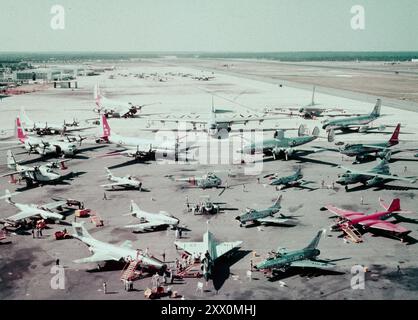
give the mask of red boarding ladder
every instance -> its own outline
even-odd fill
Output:
[[[90,212],[91,218],[91,222],[95,224],[97,226],[95,227],[100,227],[104,225],[103,220],[97,212]]]
[[[122,272],[121,279],[121,281],[129,281],[134,280],[139,277],[141,276],[141,272],[137,272],[136,269],[140,262],[140,260],[131,260],[131,261],[127,263]]]
[[[182,278],[200,278],[202,275],[200,265],[201,265],[200,262],[195,262],[188,266],[184,269],[181,271],[180,272],[177,268],[176,276]]]
[[[361,235],[358,230],[351,225],[342,225],[341,227],[342,231],[346,234],[345,238],[355,243],[359,243],[363,242]]]

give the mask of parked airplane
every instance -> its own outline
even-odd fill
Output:
[[[289,251],[285,248],[279,248],[272,258],[271,256],[254,267],[258,270],[262,270],[271,271],[273,275],[277,274],[279,270],[280,271],[284,272],[288,269],[293,267],[306,268],[331,268],[335,267],[335,263],[325,260],[321,260],[317,259],[321,251],[317,249],[318,244],[322,235],[324,231],[320,230],[308,246],[300,250]]]
[[[112,117],[119,118],[124,117],[122,118],[134,117],[139,112],[143,115],[153,115],[151,114],[145,114],[141,112],[143,107],[148,106],[153,104],[134,105],[133,103],[124,101],[119,101],[107,98],[101,94],[100,89],[98,84],[94,88],[94,99],[97,107],[93,110],[98,113],[107,117],[111,116]]]
[[[399,225],[386,220],[391,217],[396,217],[401,210],[400,203],[400,199],[394,199],[389,206],[382,211],[367,215],[363,213],[349,210],[346,210],[330,205],[325,206],[325,208],[339,217],[335,224],[331,226],[331,230],[336,231],[343,231],[350,227],[376,230],[387,232],[401,239],[411,232],[411,231]]]
[[[29,218],[33,218],[40,217],[44,219],[57,220],[62,220],[64,217],[60,214],[52,211],[52,209],[60,209],[62,206],[67,204],[67,201],[54,201],[54,202],[42,205],[28,204],[24,204],[16,203],[11,200],[11,195],[9,190],[6,190],[5,193],[7,203],[12,205],[16,207],[20,212],[11,216],[10,216],[5,219],[7,222],[11,222],[15,224],[22,220]]]
[[[63,170],[68,168],[64,164],[67,160],[63,160],[47,163],[49,164],[34,166],[28,166],[20,165],[16,160],[11,150],[7,150],[7,164],[8,168],[15,171],[10,173],[4,174],[0,177],[10,176],[12,184],[17,182],[14,177],[14,175],[20,175],[21,179],[25,180],[27,186],[31,186],[34,184],[41,184],[55,183],[65,178],[53,169],[60,167]]]
[[[208,173],[202,176],[196,176],[185,178],[174,178],[174,177],[170,175],[166,176],[175,181],[187,182],[196,187],[204,189],[209,188],[217,188],[222,187],[222,180],[212,172],[208,172]]]
[[[122,177],[118,177],[113,175],[111,171],[107,168],[105,168],[105,169],[107,173],[107,179],[113,183],[104,184],[100,186],[106,188],[110,187],[113,189],[115,188],[113,187],[131,188],[138,189],[140,192],[142,188],[142,182],[133,177],[133,176],[129,175]]]
[[[117,134],[111,133],[111,129],[105,116],[101,115],[102,129],[103,127],[102,136],[95,141],[98,142],[103,141],[121,146],[125,148],[125,150],[117,153],[124,155],[137,158],[143,158],[153,156],[154,158],[163,157],[167,157],[170,155],[174,157],[177,154],[186,152],[189,146],[180,146],[178,140],[168,141],[160,141],[152,139],[146,139],[142,138],[121,136]]]
[[[69,156],[73,156],[77,151],[77,146],[73,142],[69,142],[58,139],[45,139],[37,137],[29,136],[21,124],[19,116],[16,120],[17,132],[17,139],[24,147],[29,153],[35,152],[41,155],[46,155],[51,154],[59,156],[62,155]]]
[[[269,174],[264,176],[264,178],[268,178],[271,180],[270,185],[272,185],[279,186],[279,190],[290,187],[306,188],[310,189],[312,188],[310,188],[303,186],[312,182],[304,180],[303,181],[303,176],[301,168],[299,167],[295,172],[294,174],[287,176],[281,177],[277,174]]]
[[[262,141],[253,143],[247,145],[241,150],[239,152],[246,154],[262,153],[266,155],[272,155],[275,160],[281,155],[284,155],[286,161],[295,151],[294,147],[306,144],[318,138],[319,134],[319,128],[315,127],[311,135],[306,135],[304,126],[300,125],[298,132],[298,137],[285,137],[284,131],[280,130],[276,131],[273,139],[263,139]]]
[[[70,132],[86,130],[88,128],[79,128],[79,123],[75,120],[69,123],[64,120],[62,124],[52,123],[47,121],[43,122],[36,122],[32,120],[28,117],[24,108],[22,106],[20,113],[21,124],[30,132],[35,132],[39,135],[43,135],[62,134]]]
[[[184,242],[176,241],[174,242],[177,248],[179,248],[190,254],[194,258],[198,258],[201,264],[202,273],[206,281],[213,277],[213,268],[215,263],[217,259],[241,245],[242,241],[228,242],[218,243],[214,238],[211,232],[208,231],[203,234],[203,242]]]
[[[360,163],[366,159],[374,154],[375,158],[385,159],[389,160],[392,153],[403,151],[399,149],[393,150],[392,147],[399,144],[399,140],[400,124],[398,124],[395,129],[391,137],[388,141],[383,142],[371,143],[364,143],[346,144],[342,147],[338,149],[324,148],[320,148],[320,150],[337,151],[347,156],[351,157],[355,156],[356,158],[354,163]]]
[[[280,195],[277,199],[273,204],[273,205],[265,209],[259,210],[252,209],[248,209],[245,213],[235,218],[240,222],[240,227],[244,226],[248,222],[255,224],[274,224],[288,226],[293,226],[297,224],[297,220],[293,218],[280,214],[280,218],[274,215],[281,209],[281,202],[282,196]]]
[[[141,267],[160,270],[165,269],[165,265],[159,261],[138,250],[133,249],[131,241],[127,240],[120,245],[116,245],[103,242],[92,237],[84,227],[83,223],[73,223],[73,237],[74,237],[80,240],[88,246],[93,255],[89,257],[75,260],[74,263],[85,263],[111,261],[121,261],[128,262],[136,259]]]
[[[375,186],[383,185],[387,182],[395,180],[399,180],[404,181],[411,183],[416,183],[416,177],[399,177],[395,175],[391,175],[389,165],[387,159],[383,159],[377,166],[369,170],[365,171],[359,171],[347,168],[341,166],[339,167],[347,171],[343,174],[338,175],[339,179],[335,182],[341,185],[345,186],[345,190],[348,191],[348,185],[353,184],[362,183],[363,185],[372,187]]]
[[[161,211],[158,213],[153,213],[147,212],[139,208],[139,206],[131,199],[130,212],[126,215],[130,215],[140,219],[140,223],[138,224],[127,225],[123,227],[125,228],[134,229],[133,232],[142,232],[160,227],[169,226],[176,228],[179,223],[179,220],[167,214],[167,212]]]
[[[368,124],[373,121],[380,117],[381,102],[378,98],[376,104],[372,112],[368,115],[364,115],[345,118],[340,119],[324,120],[322,128],[328,130],[332,129],[336,130],[340,130],[344,132],[349,132],[355,129],[360,132],[364,132],[372,129]],[[376,127],[379,129],[381,127]]]

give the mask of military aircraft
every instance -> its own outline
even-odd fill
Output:
[[[45,139],[38,137],[29,136],[26,132],[23,126],[21,124],[19,116],[16,120],[17,134],[17,138],[20,144],[22,144],[26,150],[30,153],[35,152],[41,155],[58,155],[73,156],[77,151],[77,146],[73,142],[65,141],[62,139]]]
[[[213,268],[215,263],[217,259],[241,245],[243,241],[227,242],[219,243],[214,239],[213,235],[209,230],[203,234],[203,242],[185,242],[175,241],[176,248],[179,248],[190,254],[194,258],[199,259],[201,266],[202,273],[206,281],[213,277]]]
[[[4,174],[0,177],[10,176],[12,184],[17,182],[14,177],[14,175],[20,175],[21,179],[25,180],[27,186],[31,186],[36,183],[37,184],[43,184],[54,183],[65,178],[65,176],[61,175],[53,169],[60,167],[63,170],[67,169],[64,164],[67,160],[62,160],[48,163],[44,165],[32,166],[28,166],[20,165],[16,160],[11,150],[7,150],[7,165],[9,169],[14,170],[13,172]]]
[[[120,245],[116,245],[103,242],[92,237],[85,228],[82,221],[82,223],[73,223],[73,232],[72,236],[80,240],[88,246],[93,255],[89,257],[75,260],[74,263],[84,263],[112,261],[120,261],[129,262],[136,259],[141,267],[160,270],[165,268],[165,265],[159,261],[138,250],[133,249],[131,241],[127,240]]]
[[[320,230],[308,246],[300,250],[289,251],[285,248],[279,248],[275,254],[267,259],[256,265],[255,268],[259,270],[271,271],[273,275],[277,274],[279,270],[280,271],[284,272],[288,269],[293,267],[306,268],[331,268],[335,267],[335,263],[325,260],[321,260],[317,259],[321,251],[317,249],[318,244],[322,235],[324,231]]]
[[[241,215],[235,218],[240,222],[240,227],[244,226],[247,222],[251,222],[253,224],[272,224],[288,226],[293,226],[297,224],[297,220],[291,217],[288,217],[280,213],[280,217],[274,216],[281,208],[281,202],[282,196],[280,195],[277,199],[273,204],[273,205],[265,209],[259,210],[251,209],[247,209],[247,211]]]
[[[111,133],[111,129],[105,116],[101,115],[102,130],[102,136],[95,141],[99,142],[103,141],[121,146],[125,148],[125,150],[117,153],[119,154],[131,157],[140,158],[144,158],[152,156],[157,159],[158,157],[163,158],[170,156],[168,155],[174,156],[186,151],[191,146],[180,147],[179,140],[165,141],[164,142],[151,139],[147,139],[134,137],[126,137]]]
[[[141,112],[143,107],[148,106],[155,104],[155,103],[150,104],[136,105],[130,102],[113,100],[106,97],[101,94],[100,90],[99,85],[95,85],[94,90],[94,99],[97,107],[93,110],[98,113],[107,117],[111,116],[112,117],[119,118],[124,117],[122,118],[134,117],[139,112],[143,115],[153,115],[151,114],[145,114]]]
[[[42,205],[28,204],[24,204],[16,203],[11,200],[11,195],[9,190],[5,190],[5,196],[6,202],[16,207],[20,212],[11,216],[6,218],[5,220],[14,224],[18,223],[18,222],[29,218],[33,218],[40,217],[44,219],[57,220],[62,220],[64,217],[60,214],[52,211],[52,209],[62,209],[62,206],[67,204],[67,201],[54,201],[54,202]]]
[[[131,199],[130,212],[126,215],[130,215],[140,219],[140,224],[127,225],[123,227],[125,228],[134,229],[133,232],[143,232],[152,229],[164,226],[170,226],[174,229],[179,224],[179,220],[167,214],[167,212],[161,211],[158,213],[153,213],[147,212],[139,208],[139,206]]]
[[[351,169],[342,166],[338,167],[347,171],[345,173],[338,176],[339,178],[335,183],[345,186],[345,190],[348,191],[348,185],[362,183],[363,185],[371,187],[383,185],[387,182],[396,180],[405,181],[411,183],[416,183],[416,177],[399,177],[395,175],[391,175],[389,165],[387,159],[382,159],[378,165],[371,169],[366,171],[363,171]]]
[[[354,164],[360,163],[366,159],[374,154],[376,158],[385,159],[389,160],[392,153],[403,151],[398,149],[393,151],[392,147],[399,144],[399,140],[400,124],[398,124],[395,129],[391,137],[388,141],[383,142],[371,143],[364,143],[346,144],[342,147],[338,149],[320,148],[320,150],[337,151],[347,156],[351,157],[356,156]]]
[[[204,176],[196,176],[185,178],[175,178],[171,175],[166,176],[174,181],[183,182],[187,182],[191,184],[193,186],[204,189],[211,188],[224,188],[220,185],[222,185],[222,180],[218,176],[211,172],[207,172],[209,173],[202,175]]]
[[[376,212],[372,214],[366,214],[349,210],[345,210],[331,205],[326,205],[325,208],[339,217],[335,224],[331,226],[331,230],[336,231],[344,231],[348,228],[352,227],[357,228],[377,230],[387,232],[401,239],[411,232],[411,231],[399,225],[386,220],[391,217],[396,217],[401,212],[400,199],[394,199],[388,207],[385,207],[385,211]]]
[[[118,177],[113,175],[111,171],[107,168],[105,168],[105,169],[107,173],[107,179],[113,183],[104,184],[100,186],[106,188],[110,187],[113,189],[115,188],[113,187],[131,188],[138,189],[140,192],[142,188],[142,182],[133,177],[133,176],[129,175],[122,177]]]
[[[21,124],[24,126],[27,131],[31,132],[35,132],[39,135],[45,135],[62,134],[70,132],[85,130],[89,128],[79,128],[79,122],[74,119],[73,122],[67,122],[64,120],[62,124],[53,123],[45,121],[46,122],[36,122],[30,119],[26,113],[25,109],[22,106],[20,113]]]
[[[299,167],[295,172],[294,174],[288,176],[280,177],[276,174],[269,174],[264,176],[264,178],[268,178],[271,180],[270,185],[278,186],[279,190],[290,187],[294,187],[312,189],[305,186],[303,186],[312,182],[310,181],[303,180],[303,176],[301,168]]]
[[[377,119],[382,115],[380,115],[381,103],[381,99],[377,99],[376,105],[372,111],[369,115],[363,115],[351,117],[340,119],[334,119],[330,120],[330,119],[324,121],[322,128],[328,131],[328,130],[332,129],[336,130],[340,130],[343,132],[349,132],[355,129],[359,132],[366,132],[375,128],[369,126],[368,124],[373,121]],[[375,127],[380,130],[384,127]]]
[[[220,206],[226,204],[226,202],[215,202],[211,200],[209,196],[200,196],[201,200],[197,203],[191,203],[188,201],[188,197],[187,196],[186,205],[188,209],[188,212],[192,212],[195,214],[208,214],[210,215],[219,213],[220,211],[227,210],[237,210],[234,208],[230,208],[222,207]]]
[[[311,135],[306,135],[304,126],[300,125],[298,132],[298,137],[285,137],[284,131],[280,130],[276,131],[273,139],[266,139],[262,141],[253,143],[247,145],[241,150],[239,152],[246,154],[262,153],[266,155],[272,155],[275,160],[281,155],[284,155],[286,161],[295,151],[294,147],[306,144],[318,138],[319,134],[319,128],[315,127]]]

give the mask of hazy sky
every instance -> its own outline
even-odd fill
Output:
[[[34,1],[20,0],[0,0],[0,51],[335,51],[375,51],[386,50],[401,51],[418,50],[418,0],[230,0],[38,0]],[[65,30],[53,30],[49,24],[53,15],[49,12],[54,4],[62,5],[65,10]],[[353,15],[350,11],[351,7],[357,4],[363,5],[365,9],[365,29],[356,31],[351,28],[350,22]]]

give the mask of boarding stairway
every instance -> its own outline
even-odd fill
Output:
[[[356,228],[351,225],[342,224],[341,229],[345,234],[345,239],[349,240],[355,243],[359,243],[364,242],[360,233]]]
[[[177,268],[176,276],[180,278],[200,278],[202,275],[201,268],[201,264],[200,262],[196,262],[189,265],[184,269],[181,269]]]
[[[103,220],[100,215],[96,212],[92,212],[91,210],[90,214],[90,218],[92,223],[94,223],[96,227],[100,227],[104,225]]]
[[[138,278],[142,275],[142,272],[139,272],[136,270],[138,265],[140,264],[140,260],[131,260],[131,261],[127,263],[122,271],[121,280],[122,281],[130,281],[134,280]]]

